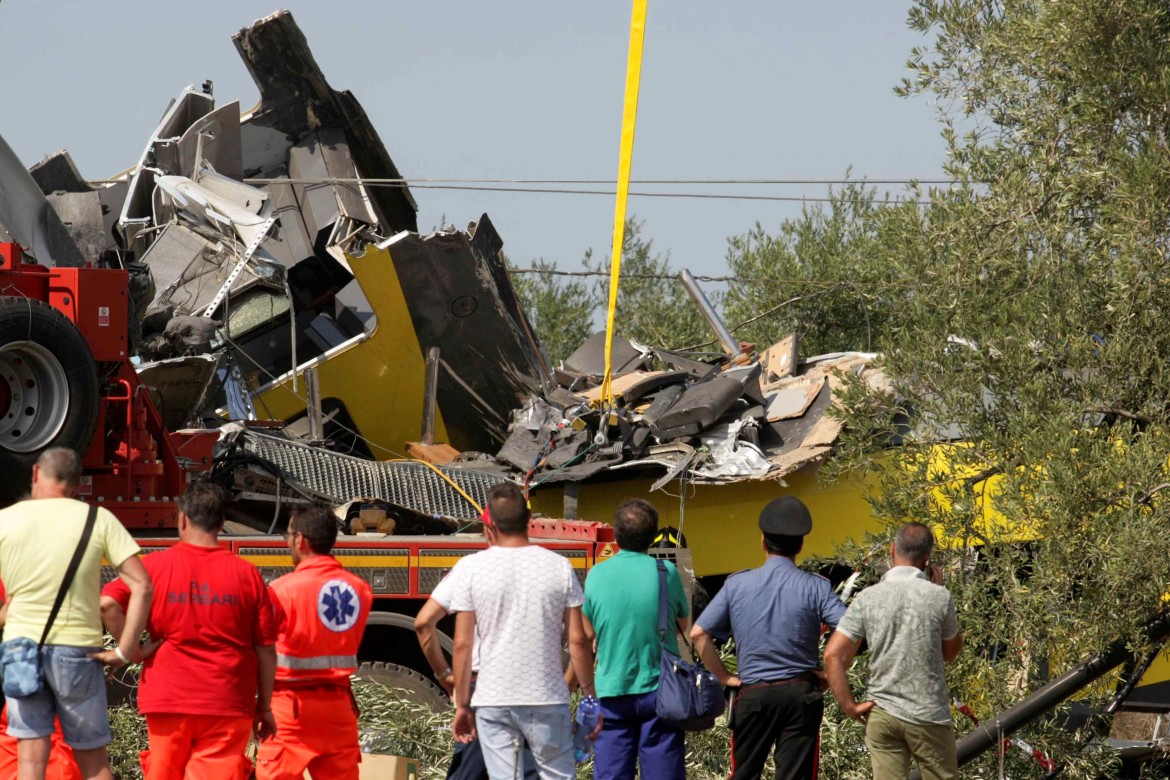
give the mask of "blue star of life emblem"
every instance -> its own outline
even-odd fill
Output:
[[[342,632],[354,626],[357,621],[358,611],[358,597],[353,587],[347,582],[340,580],[332,580],[325,583],[319,592],[318,599],[318,616],[325,627],[335,632]]]

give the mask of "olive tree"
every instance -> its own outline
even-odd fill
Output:
[[[905,291],[888,311],[884,361],[895,386],[883,395],[851,387],[842,409],[850,424],[835,467],[870,471],[875,511],[892,526],[908,518],[930,521],[946,541],[953,589],[970,648],[950,676],[952,690],[985,717],[1024,696],[1046,678],[1124,636],[1142,653],[1139,623],[1164,606],[1170,571],[1167,458],[1170,454],[1170,324],[1166,302],[1170,271],[1170,6],[1151,0],[917,0],[908,21],[932,43],[912,52],[902,94],[930,96],[939,109],[954,186],[912,190],[905,205],[884,209],[877,252],[889,278]],[[1097,776],[1108,758],[1090,753],[1051,722],[1034,727],[1030,735],[1069,763],[1069,776]],[[1113,692],[1113,679],[1091,690],[1088,702],[1105,704]]]

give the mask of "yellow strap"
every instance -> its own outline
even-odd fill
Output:
[[[615,315],[616,311],[626,212],[634,142],[647,4],[647,0],[634,0],[630,36],[620,150],[619,169],[611,257],[611,270],[605,345],[605,371],[601,392],[602,405],[612,407],[614,400],[611,384],[612,376],[611,358]]]

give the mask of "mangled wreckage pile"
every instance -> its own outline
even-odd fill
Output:
[[[852,353],[798,361],[794,339],[752,356],[726,344],[724,357],[707,362],[618,340],[614,356],[617,408],[599,410],[603,337],[593,338],[559,368],[549,366],[508,277],[500,238],[485,214],[467,229],[418,234],[416,201],[355,96],[329,87],[290,13],[278,12],[239,31],[232,39],[261,93],[259,105],[243,114],[237,101],[216,106],[211,83],[186,88],[170,103],[133,166],[101,182],[86,181],[63,150],[26,170],[0,139],[0,239],[16,240],[41,264],[124,267],[131,275],[130,353],[168,428],[220,428],[213,477],[234,488],[241,521],[271,531],[284,503],[320,498],[345,507],[345,518],[369,530],[433,533],[473,530],[490,486],[502,480],[578,481],[603,471],[647,468],[707,481],[778,477],[824,456],[840,429],[826,414],[839,371],[858,371],[883,381],[869,366],[871,356]]]
[[[854,352],[830,354],[799,360],[795,335],[758,354],[739,349],[707,361],[622,339],[615,340],[612,361],[614,408],[603,406],[601,382],[604,372],[604,333],[597,333],[554,371],[558,384],[553,392],[532,399],[514,415],[513,431],[495,458],[512,468],[516,477],[527,483],[579,482],[600,474],[639,470],[661,475],[652,486],[655,491],[674,480],[715,484],[754,479],[778,480],[827,456],[838,438],[843,422],[827,413],[846,375],[860,376],[875,390],[889,390],[885,375],[872,365],[875,354]]]

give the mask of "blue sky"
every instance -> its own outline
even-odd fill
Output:
[[[905,27],[907,1],[839,0],[834,2],[650,0],[633,177],[637,179],[838,178],[851,168],[856,178],[937,177],[944,154],[932,108],[924,101],[894,97],[910,46],[928,43]],[[360,99],[404,175],[419,178],[614,179],[616,169],[631,1],[596,0],[586,3],[495,2],[287,1],[332,86],[349,89]],[[247,108],[258,95],[230,39],[233,32],[279,7],[247,0],[177,3],[4,0],[0,5],[0,95],[6,108],[0,131],[27,165],[60,148],[69,148],[83,175],[101,179],[133,164],[168,101],[185,86],[212,79],[218,104],[237,99]],[[519,266],[539,257],[575,269],[588,246],[606,255],[612,228],[613,197],[419,190],[420,224],[426,230],[445,221],[462,226],[487,211],[505,240],[505,251]],[[726,237],[749,230],[757,221],[770,230],[800,211],[800,203],[631,198],[630,211],[645,222],[645,232],[677,266],[712,275],[725,270]],[[687,186],[673,190],[823,197],[825,187]]]

